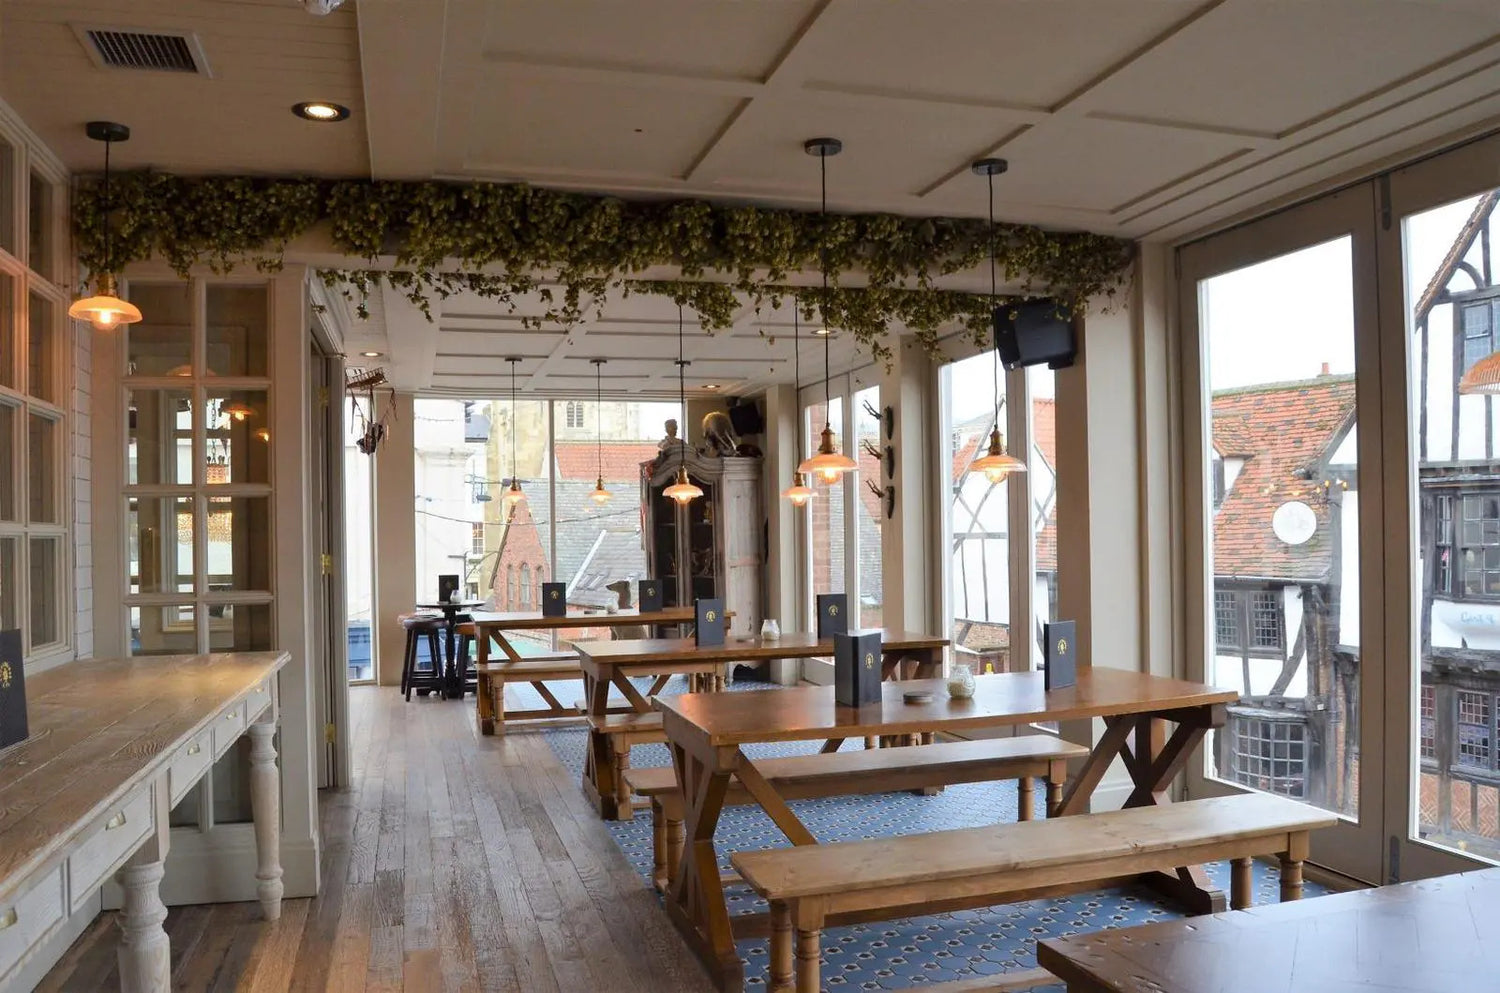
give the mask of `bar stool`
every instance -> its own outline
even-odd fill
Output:
[[[406,632],[401,689],[406,700],[410,701],[412,689],[416,689],[420,696],[426,696],[436,689],[441,689],[443,673],[443,652],[439,636],[445,630],[446,622],[441,616],[422,614],[403,614],[398,618]],[[420,672],[417,667],[417,650],[419,641],[424,635],[427,639],[430,664],[430,669]]]

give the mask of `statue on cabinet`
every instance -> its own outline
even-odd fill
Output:
[[[721,411],[710,411],[704,418],[702,424],[702,433],[706,443],[706,454],[717,457],[735,456],[740,446],[739,439],[727,414]]]

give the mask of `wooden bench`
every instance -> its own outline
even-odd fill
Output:
[[[1035,816],[1034,778],[1046,781],[1046,803],[1049,816],[1060,801],[1069,761],[1086,759],[1090,750],[1047,734],[973,741],[944,742],[907,748],[868,749],[763,760],[756,764],[777,792],[787,800],[886,792],[987,781],[1018,779],[1018,817],[1025,822]],[[667,892],[682,856],[684,810],[672,767],[630,769],[623,778],[632,793],[650,799],[653,815],[653,881],[658,891]],[[746,805],[756,801],[736,782],[727,793],[725,804]]]
[[[577,654],[569,652],[527,658],[522,661],[494,660],[476,665],[477,692],[490,695],[492,717],[481,718],[483,733],[490,734],[497,728],[503,731],[506,720],[576,717],[582,716],[582,709],[564,707],[545,685],[546,680],[581,680],[582,676]],[[548,704],[547,708],[514,711],[506,713],[503,690],[508,682],[528,682]]]
[[[1038,821],[863,841],[735,853],[730,861],[743,880],[771,903],[770,975],[773,992],[819,993],[820,987],[820,933],[826,923],[888,919],[1013,901],[1088,885],[1112,885],[1140,874],[1226,858],[1232,860],[1231,907],[1240,910],[1251,905],[1251,858],[1275,854],[1281,861],[1281,900],[1300,899],[1310,831],[1334,825],[1336,817],[1316,808],[1271,795],[1254,793]]]
[[[665,743],[666,739],[661,714],[654,712],[645,714],[633,712],[621,714],[589,715],[591,748],[606,748],[612,751],[615,774],[613,788],[619,820],[632,820],[634,809],[626,777],[630,770],[629,750],[639,744]],[[589,768],[594,762],[592,754],[583,774],[586,791],[593,786]]]

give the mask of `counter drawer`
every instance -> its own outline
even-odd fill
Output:
[[[268,710],[273,700],[271,679],[268,679],[251,690],[246,702],[248,722],[254,722]]]
[[[215,742],[214,753],[215,758],[221,757],[229,748],[247,729],[247,702],[242,700],[231,707],[212,724]]]
[[[76,911],[126,858],[139,849],[155,830],[152,794],[149,786],[141,789],[121,804],[78,848],[68,859],[71,902],[71,910]]]
[[[174,807],[211,766],[213,759],[213,739],[214,729],[210,727],[202,732],[179,751],[172,761],[169,772],[170,806]]]
[[[63,870],[60,864],[29,889],[21,892],[13,902],[0,904],[0,980],[4,980],[26,957],[29,951],[43,939],[52,928],[67,916],[63,883]]]

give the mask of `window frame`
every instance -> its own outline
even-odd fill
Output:
[[[76,652],[75,534],[72,527],[75,483],[72,467],[77,446],[74,415],[77,337],[85,332],[67,317],[68,288],[52,279],[65,271],[61,234],[66,224],[67,174],[0,111],[0,141],[9,149],[11,176],[8,203],[0,207],[11,214],[14,253],[0,246],[0,276],[11,281],[10,313],[0,312],[10,330],[9,380],[14,386],[0,385],[0,402],[12,410],[13,422],[7,446],[11,458],[0,469],[8,478],[14,514],[11,520],[0,520],[0,538],[15,540],[15,622],[22,632],[22,659],[27,667],[45,667],[71,658]],[[36,418],[53,424],[52,462],[45,467],[52,496],[46,521],[31,518],[36,474],[32,471],[31,426]],[[44,301],[51,312],[42,343],[47,350],[45,390],[31,392],[33,301]],[[48,201],[44,218],[46,260],[32,258],[32,192],[39,185],[46,190]],[[41,592],[33,581],[38,563],[33,562],[34,546],[40,541],[56,542],[51,589]],[[32,617],[37,609],[49,609],[55,637],[39,643]]]
[[[1500,336],[1500,286],[1484,288],[1464,293],[1454,293],[1451,298],[1454,341],[1454,354],[1460,376],[1471,368],[1473,364],[1497,350],[1497,340]],[[1464,313],[1480,305],[1487,314],[1487,324],[1484,334],[1471,337],[1465,332]],[[1468,342],[1482,340],[1488,341],[1488,348],[1481,353],[1477,352],[1470,359]]]
[[[1288,635],[1284,605],[1284,586],[1269,584],[1216,583],[1213,587],[1213,626],[1215,654],[1230,657],[1237,656],[1243,659],[1260,658],[1285,659],[1288,648]],[[1277,642],[1275,646],[1257,642],[1254,624],[1255,601],[1259,597],[1274,598],[1277,622]],[[1239,644],[1226,644],[1218,639],[1220,622],[1219,611],[1221,596],[1232,598]]]

